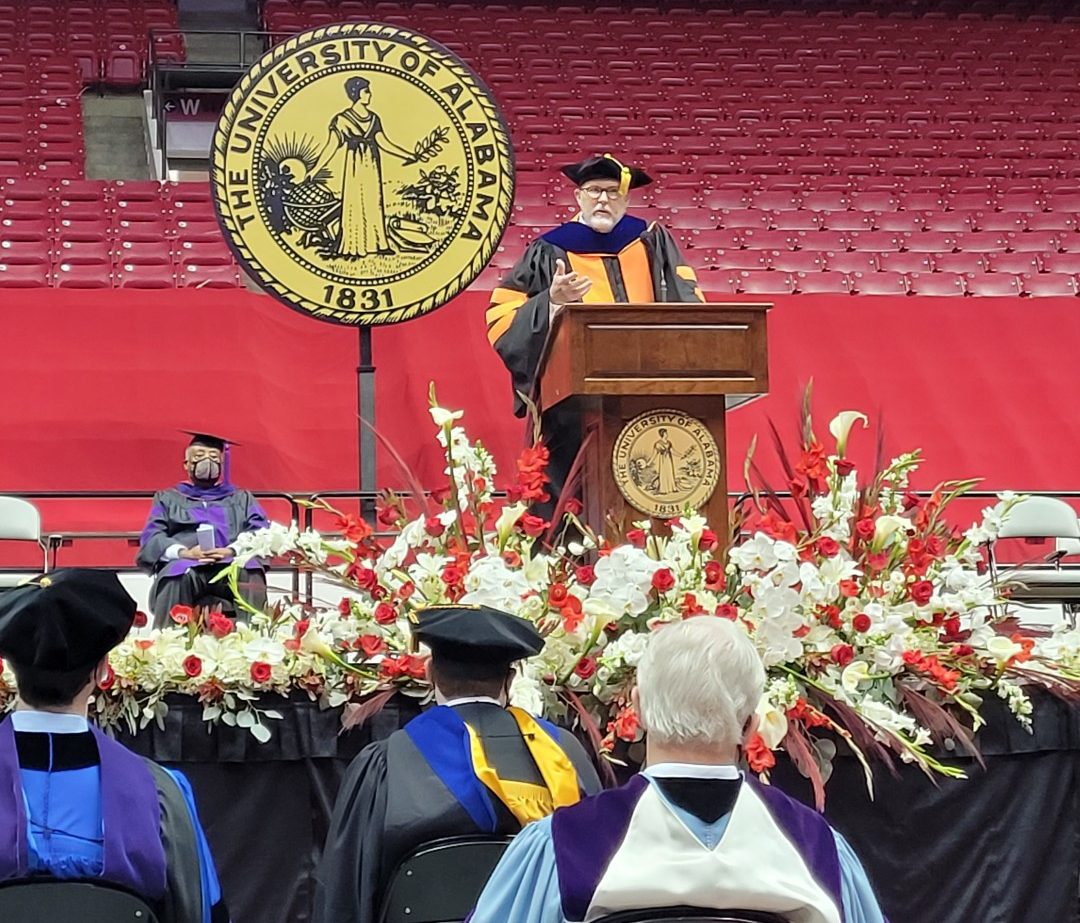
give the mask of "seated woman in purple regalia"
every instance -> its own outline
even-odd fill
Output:
[[[193,437],[185,452],[183,466],[189,480],[155,494],[147,523],[141,535],[136,563],[155,578],[149,599],[156,628],[168,627],[170,611],[177,605],[195,606],[209,597],[232,600],[229,583],[213,579],[234,553],[232,545],[241,534],[266,527],[269,521],[254,495],[230,484],[228,458],[230,445],[224,438],[204,434],[188,433]],[[263,608],[266,601],[266,581],[262,563],[253,558],[245,567],[238,585],[246,601],[256,608]],[[210,540],[200,543],[199,528],[205,531]]]
[[[755,711],[764,689],[765,672],[748,636],[736,624],[719,618],[700,617],[663,627],[654,634],[638,669],[637,707],[647,734],[647,768],[620,788],[590,797],[524,829],[508,849],[480,898],[470,923],[580,923],[618,912],[678,906],[768,912],[798,923],[883,923],[884,918],[858,859],[840,835],[818,814],[775,789],[745,777],[737,767],[739,748],[756,730]]]

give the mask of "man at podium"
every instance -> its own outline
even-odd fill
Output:
[[[685,264],[672,235],[658,223],[649,223],[627,213],[631,191],[653,182],[644,170],[624,164],[607,153],[564,167],[561,171],[577,185],[575,196],[580,212],[574,219],[538,237],[494,293],[486,317],[489,340],[511,373],[516,415],[523,416],[527,408],[520,395],[530,395],[551,322],[564,305],[577,302],[596,303],[704,302],[694,269]],[[543,414],[542,429],[550,454],[549,472],[552,497],[557,497],[580,446],[580,420],[572,409],[560,406]]]

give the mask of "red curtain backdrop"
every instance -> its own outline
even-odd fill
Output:
[[[179,428],[199,428],[227,435],[244,444],[234,455],[234,481],[253,489],[302,492],[357,488],[356,383],[358,331],[308,319],[259,294],[227,291],[7,291],[1,295],[3,398],[0,414],[0,491],[153,489],[177,481],[183,443]],[[889,454],[920,445],[927,460],[918,487],[943,478],[982,476],[991,488],[1066,489],[1079,487],[1080,429],[1075,361],[1080,339],[1080,314],[1074,299],[797,297],[779,299],[770,315],[772,393],[729,416],[730,484],[736,490],[749,437],[759,433],[759,459],[775,475],[765,421],[774,418],[785,437],[793,437],[802,386],[813,378],[820,436],[837,410],[859,409],[884,422]],[[484,338],[484,297],[467,294],[426,318],[374,331],[378,428],[429,486],[441,483],[442,459],[435,451],[427,403],[428,382],[434,380],[443,406],[465,409],[468,431],[494,451],[505,473],[522,442],[521,424],[511,416],[508,377]],[[142,502],[106,517],[100,509],[49,506],[46,529],[139,528]],[[403,484],[396,463],[380,452],[379,485]],[[856,457],[866,459],[875,439],[858,433],[852,441]]]

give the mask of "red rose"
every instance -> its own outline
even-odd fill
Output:
[[[221,639],[228,636],[234,629],[234,622],[227,617],[220,613],[211,613],[208,619],[208,625],[209,629],[215,638]]]
[[[194,614],[192,607],[178,604],[172,607],[169,614],[171,619],[178,625],[187,625],[192,619]]]
[[[551,606],[557,608],[563,605],[567,599],[568,593],[567,587],[561,583],[556,583],[551,585],[548,591],[548,601]]]
[[[381,524],[387,526],[394,526],[402,517],[402,512],[396,504],[391,504],[380,508],[377,514],[377,521]]]
[[[358,586],[366,591],[371,592],[378,584],[378,577],[374,570],[364,567],[358,567],[353,572],[353,576]]]
[[[654,573],[652,579],[652,587],[661,592],[666,592],[672,589],[675,584],[675,579],[670,569],[666,568],[661,568]]]
[[[706,551],[710,551],[718,547],[719,543],[718,537],[713,530],[707,528],[702,530],[699,540],[699,549]]]
[[[724,603],[718,605],[714,613],[719,617],[734,621],[738,618],[739,611],[736,605],[729,603]]]
[[[971,656],[974,652],[974,648],[967,644],[956,644],[952,646],[952,652],[955,657],[962,657]]]
[[[863,633],[867,632],[871,628],[872,622],[870,617],[864,613],[858,613],[852,620],[852,626],[855,631]]]
[[[841,628],[842,623],[839,606],[829,604],[820,608],[819,613],[821,620],[835,629]]]
[[[398,617],[395,608],[391,605],[387,603],[380,603],[375,607],[374,614],[374,619],[379,624],[386,625],[394,623]]]
[[[402,599],[407,599],[411,597],[415,591],[415,584],[411,581],[406,581],[397,591],[397,596]]]
[[[575,572],[575,576],[578,583],[587,587],[592,585],[596,579],[595,571],[593,565],[581,565],[576,568]]]
[[[202,662],[200,658],[194,655],[189,655],[183,662],[183,668],[187,676],[193,678],[199,676],[202,671]]]
[[[816,541],[816,548],[818,552],[825,557],[833,557],[840,551],[840,545],[836,540],[828,536],[823,536]]]
[[[723,567],[719,562],[714,561],[710,561],[705,564],[704,568],[705,588],[710,591],[717,592],[723,590],[726,584],[726,580]]]
[[[114,670],[111,666],[111,664],[107,664],[107,671],[106,676],[98,681],[98,688],[103,691],[106,691],[111,688],[115,683],[116,675]],[[0,672],[2,672],[3,666],[2,660],[0,660]]]
[[[565,503],[565,511],[570,514],[576,516],[580,515],[583,511],[583,504],[579,499],[572,497]]]
[[[830,652],[833,661],[841,667],[848,665],[854,658],[854,648],[849,644],[840,643],[833,646]]]
[[[456,565],[447,565],[443,570],[441,574],[441,581],[448,585],[458,584],[464,579],[464,571]]]
[[[366,634],[359,637],[358,642],[360,648],[367,657],[371,657],[384,652],[388,649],[385,642],[381,637],[371,634]]]
[[[133,627],[139,628],[144,627],[148,624],[148,616],[140,610],[135,613],[133,623]]]
[[[844,579],[839,582],[839,588],[842,596],[849,598],[857,596],[859,592],[859,588],[856,580],[850,579]]]
[[[750,770],[760,774],[775,766],[776,760],[774,753],[768,747],[760,734],[755,732],[745,746],[744,750]]]
[[[432,537],[438,537],[444,534],[446,528],[437,516],[430,516],[425,519],[424,528],[426,533]]]
[[[590,679],[596,671],[596,662],[594,658],[586,656],[579,661],[574,671],[581,679],[586,680]]]
[[[272,667],[268,663],[261,661],[257,661],[251,664],[250,673],[252,681],[257,684],[264,684],[270,682],[272,675]]]
[[[835,465],[836,471],[841,477],[845,477],[851,473],[855,469],[855,465],[850,460],[841,458],[836,460]]]
[[[546,531],[548,523],[541,517],[530,514],[524,514],[519,521],[522,531],[529,537],[538,537]]]
[[[935,535],[929,537],[926,541],[925,545],[927,554],[935,558],[939,558],[945,553],[945,543],[940,536]]]
[[[875,571],[883,571],[887,565],[889,557],[886,552],[877,552],[866,555],[866,561],[867,567]]]
[[[870,518],[862,518],[857,521],[855,529],[857,535],[863,540],[868,541],[873,538],[876,528],[874,520]]]
[[[920,580],[913,583],[909,588],[909,594],[912,600],[918,605],[926,605],[930,600],[934,592],[934,588],[931,582],[924,580]]]
[[[626,533],[626,539],[633,547],[641,549],[645,547],[647,537],[645,531],[637,528]]]
[[[344,596],[338,604],[339,613],[344,617],[350,617],[352,610],[352,603],[350,599]]]

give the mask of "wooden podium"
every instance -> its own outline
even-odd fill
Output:
[[[583,475],[583,499],[588,524],[603,531],[607,517],[626,525],[647,515],[626,501],[615,480],[612,456],[624,426],[639,415],[658,410],[673,410],[702,422],[711,434],[718,450],[719,477],[716,489],[700,509],[723,543],[728,534],[725,411],[768,392],[767,304],[670,303],[662,304],[570,304],[560,311],[550,332],[538,374],[538,396],[543,411],[570,400],[582,417],[583,439],[591,434]]]

